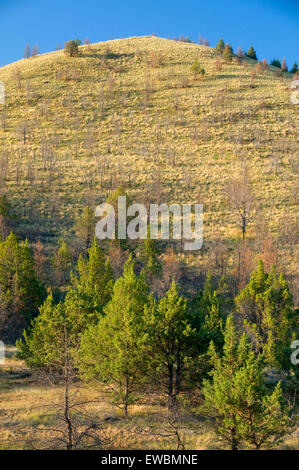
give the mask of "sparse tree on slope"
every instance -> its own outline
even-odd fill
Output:
[[[211,342],[210,355],[214,368],[211,373],[211,381],[205,380],[203,390],[207,406],[215,412],[218,432],[230,445],[232,450],[237,450],[243,445],[250,445],[256,449],[265,448],[273,448],[293,427],[287,411],[282,404],[283,399],[280,383],[278,383],[273,392],[268,392],[263,378],[263,362],[260,356],[256,357],[248,338],[244,333],[240,340],[232,316],[227,319],[225,334],[225,342],[223,352],[223,357],[218,356]]]
[[[148,295],[148,288],[143,276],[137,276],[134,272],[134,263],[130,255],[125,265],[123,277],[119,278],[115,283],[111,300],[104,309],[105,315],[95,324],[90,326],[82,337],[81,345],[78,356],[78,364],[81,375],[86,381],[94,381],[106,384],[112,393],[113,402],[124,410],[126,417],[128,413],[128,406],[134,402],[134,395],[142,379],[142,373],[145,359],[142,345],[144,333],[144,318],[143,313]]]

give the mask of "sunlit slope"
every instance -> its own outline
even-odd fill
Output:
[[[263,214],[273,232],[279,233],[286,214],[294,219],[296,211],[296,156],[298,132],[298,107],[290,102],[291,74],[276,77],[275,68],[257,69],[255,61],[219,65],[220,54],[212,48],[153,37],[144,37],[115,40],[81,47],[81,57],[67,58],[62,50],[20,61],[0,69],[0,78],[6,86],[6,105],[1,105],[0,162],[1,191],[6,192],[22,222],[22,231],[33,240],[39,238],[49,244],[59,236],[70,234],[74,217],[84,205],[102,202],[117,185],[123,184],[136,202],[204,202],[206,241],[216,237],[231,239],[239,236],[237,213],[225,202],[224,189],[243,159],[247,159],[259,214],[251,224],[249,235],[253,236]],[[204,68],[206,77],[195,80],[189,68],[196,58]]]

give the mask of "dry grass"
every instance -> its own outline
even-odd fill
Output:
[[[148,197],[153,203],[158,196],[157,185],[162,184],[163,202],[203,202],[205,214],[205,240],[238,240],[240,236],[237,216],[226,203],[223,191],[230,177],[240,165],[240,160],[246,158],[249,164],[253,189],[259,204],[257,215],[249,230],[250,239],[260,230],[260,220],[264,219],[274,234],[282,237],[285,216],[294,222],[296,213],[297,155],[298,122],[295,105],[290,104],[291,73],[277,79],[273,67],[257,72],[254,61],[248,60],[241,65],[236,62],[218,67],[219,56],[215,49],[153,37],[142,37],[116,40],[81,47],[81,57],[69,58],[59,51],[20,61],[0,69],[0,78],[6,86],[6,128],[0,131],[0,147],[2,183],[1,190],[8,192],[21,223],[18,230],[33,240],[39,238],[50,246],[62,235],[70,238],[74,218],[86,203],[95,204],[103,200],[121,182],[138,203]],[[189,68],[197,57],[207,74],[204,79],[194,80]],[[286,267],[293,270],[297,258],[288,250],[284,257]],[[189,261],[198,264],[202,260],[196,256]],[[27,134],[24,144],[24,125]]]
[[[0,366],[0,449],[21,449],[32,448],[32,441],[37,448],[46,448],[58,435],[51,429],[59,427],[56,404],[61,404],[63,390],[58,386],[51,386],[40,381],[35,374],[26,376],[29,372],[22,362],[15,358],[16,349],[11,347],[6,350],[6,358],[5,365]],[[141,397],[140,403],[131,406],[129,418],[125,419],[122,411],[110,404],[109,397],[104,391],[78,384],[75,388],[79,394],[80,401],[90,401],[83,407],[82,412],[88,417],[101,424],[106,448],[123,449],[176,449],[176,441],[167,422],[166,412],[163,399],[155,394],[147,394]],[[228,445],[216,435],[210,423],[200,411],[191,414],[184,406],[181,413],[180,432],[186,448],[191,450],[218,449],[226,449]],[[279,447],[283,449],[299,449],[298,431],[294,431],[293,435],[287,437]],[[112,417],[111,422],[104,419],[108,417]],[[45,431],[38,431],[39,427]]]

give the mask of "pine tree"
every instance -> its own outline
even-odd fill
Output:
[[[109,259],[105,259],[104,251],[100,246],[97,239],[95,237],[88,253],[88,257],[86,260],[80,254],[77,265],[77,273],[71,273],[71,285],[65,299],[65,307],[71,316],[76,315],[76,320],[83,331],[87,324],[98,320],[99,316],[103,314],[103,308],[108,303],[111,298],[114,279],[111,265]]]
[[[176,408],[177,397],[181,389],[181,385],[192,350],[192,338],[195,339],[195,332],[191,326],[191,316],[188,310],[186,300],[178,294],[178,285],[173,281],[166,295],[157,303],[152,296],[148,304],[145,308],[146,338],[146,345],[149,364],[148,366],[152,373],[152,378],[155,383],[158,383],[164,393],[168,398],[168,406],[169,410]]]
[[[247,53],[247,57],[255,60],[258,60],[256,53],[256,52],[253,47],[254,46],[250,46],[250,47]]]
[[[220,38],[216,46],[216,49],[222,54],[224,50],[225,46],[225,44],[222,38]]]
[[[79,344],[79,331],[77,323],[72,321],[72,319],[65,310],[63,303],[55,304],[52,295],[49,295],[44,303],[39,310],[39,315],[32,321],[29,329],[23,333],[23,338],[17,341],[18,357],[24,360],[30,368],[38,370],[43,378],[53,383],[62,384],[64,389],[63,406],[62,405],[63,412],[59,416],[59,421],[64,424],[63,434],[58,430],[60,441],[65,442],[66,450],[72,450],[75,446],[75,432],[72,414],[72,409],[75,405],[71,389],[77,374],[74,361],[74,356]]]
[[[226,44],[223,51],[223,58],[225,59],[226,63],[228,63],[232,62],[233,56],[233,50],[230,44]]]
[[[159,253],[156,240],[150,238],[150,227],[148,227],[148,231],[146,240],[144,240],[143,245],[141,249],[141,258],[145,266],[145,271],[149,278],[150,279],[154,276],[159,274],[161,270],[161,263],[159,260]]]
[[[143,312],[148,296],[148,288],[143,276],[137,276],[134,272],[134,263],[130,255],[125,265],[123,277],[119,278],[114,284],[112,300],[104,308],[105,315],[95,324],[90,326],[83,335],[78,356],[78,366],[82,377],[88,381],[96,381],[107,384],[112,394],[113,402],[123,408],[127,417],[129,407],[134,401],[136,390],[142,379],[142,373],[144,361],[144,352],[142,346],[142,341],[144,334],[144,323]]]
[[[294,74],[296,74],[298,71],[298,65],[296,61],[295,61],[293,66],[290,72]]]
[[[247,285],[235,299],[236,310],[245,327],[254,337],[257,350],[264,353],[269,364],[273,366],[279,366],[288,369],[290,364],[285,348],[290,343],[290,339],[294,330],[296,322],[293,306],[293,300],[287,284],[282,274],[278,276],[274,266],[269,273],[265,273],[263,262],[259,260],[257,269],[252,272],[250,279]]]
[[[222,358],[217,354],[212,342],[210,349],[210,357],[214,368],[211,373],[211,381],[205,380],[203,390],[207,406],[215,412],[217,423],[217,429],[221,436],[229,442],[232,450],[237,450],[241,445],[248,444],[256,449],[271,447],[272,448],[292,429],[292,423],[288,416],[287,410],[282,406],[282,390],[279,382],[272,393],[267,391],[263,374],[264,365],[261,356],[256,356],[245,332],[240,339],[232,316],[228,316],[225,331],[225,340]]]
[[[71,254],[69,246],[66,243],[62,237],[59,241],[59,245],[57,250],[52,258],[52,264],[55,270],[56,278],[59,285],[64,284],[68,277],[68,272],[71,265]]]
[[[90,207],[86,206],[83,210],[81,215],[76,219],[75,226],[75,232],[79,242],[79,246],[85,257],[86,251],[90,248],[95,232],[95,216],[94,212]]]
[[[205,71],[203,67],[199,64],[198,60],[196,59],[192,65],[190,69],[193,74],[195,79],[199,78],[197,77],[199,76],[203,76],[205,75]]]
[[[28,241],[20,242],[12,231],[5,241],[0,244],[0,326],[1,338],[6,338],[12,341],[16,340],[24,328],[36,314],[45,294],[44,288],[37,280],[36,275],[34,261],[31,251],[28,245]]]

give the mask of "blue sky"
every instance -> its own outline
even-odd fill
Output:
[[[38,43],[40,52],[53,51],[58,44],[63,45],[65,41],[74,38],[83,39],[87,37],[93,42],[123,37],[148,35],[154,33],[158,36],[173,38],[174,36],[187,35],[193,40],[197,42],[200,34],[208,39],[214,47],[220,36],[235,48],[241,46],[247,50],[251,44],[256,49],[259,59],[286,58],[288,65],[292,66],[295,60],[299,63],[299,0],[191,0],[187,2],[174,0],[153,0],[149,1],[123,0],[114,1],[85,0],[0,0],[0,66],[22,58],[26,43],[32,46]]]

